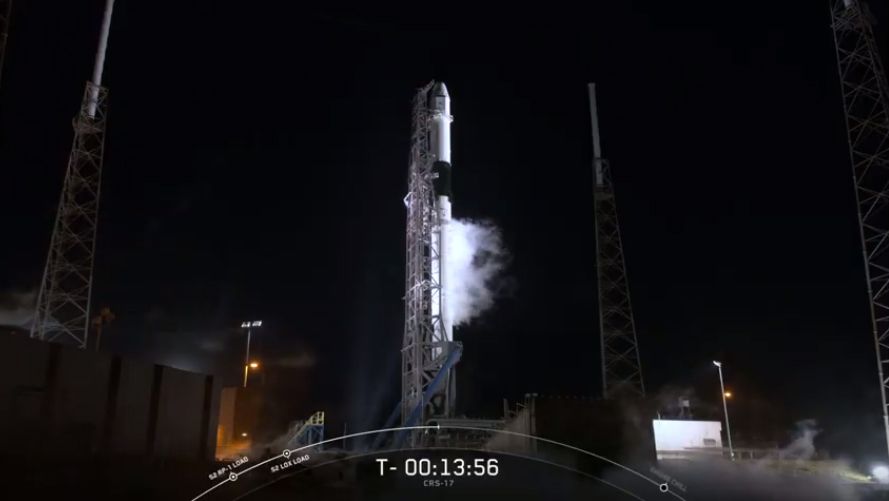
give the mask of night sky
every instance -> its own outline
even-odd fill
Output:
[[[652,394],[666,388],[694,388],[701,415],[711,414],[720,392],[712,359],[723,359],[739,417],[756,410],[785,432],[805,417],[818,420],[820,446],[842,453],[874,453],[883,447],[878,390],[851,176],[827,2],[592,2],[587,8],[443,7],[440,1],[407,8],[328,8],[285,2],[182,1],[161,3],[117,0],[106,70],[110,107],[93,298],[118,316],[107,332],[107,349],[192,370],[213,371],[236,383],[243,341],[241,320],[263,319],[255,348],[267,365],[289,367],[310,395],[306,408],[323,408],[353,429],[372,426],[396,404],[403,317],[405,195],[411,100],[414,90],[433,78],[446,81],[453,99],[454,216],[494,221],[501,229],[512,258],[496,308],[473,325],[456,330],[466,352],[457,370],[459,405],[471,417],[498,417],[502,398],[519,399],[525,393],[595,396],[600,390],[590,138],[586,82],[597,82],[604,154],[612,164],[646,385]],[[91,69],[104,1],[17,1],[0,91],[0,304],[11,318],[15,303],[39,284],[72,134],[70,126]],[[889,19],[886,1],[872,4],[877,19]],[[740,417],[739,435],[753,426]],[[885,24],[880,26],[880,46],[886,48]]]

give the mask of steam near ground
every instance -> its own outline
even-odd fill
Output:
[[[23,292],[12,291],[0,293],[0,325],[11,325],[22,326],[29,322],[34,313],[34,305],[36,298],[36,291],[29,291]]]
[[[632,462],[630,466],[655,481],[668,483],[670,490],[688,501],[758,501],[762,500],[799,501],[859,501],[870,500],[867,486],[858,486],[839,474],[849,468],[840,461],[810,461],[817,456],[814,440],[818,433],[814,419],[797,422],[790,436],[791,442],[780,450],[780,462],[775,457],[759,459],[739,459],[733,462],[727,458],[706,456],[696,458],[659,460],[648,464],[644,461]],[[601,474],[604,480],[628,489],[644,499],[659,499],[644,494],[651,492],[651,485],[621,468],[609,468]],[[628,424],[625,432],[637,434],[642,431]],[[677,499],[668,496],[663,499]]]
[[[507,262],[508,254],[503,244],[500,230],[491,222],[454,219],[447,225],[446,280],[446,295],[455,327],[467,324],[492,307],[501,289],[499,282]]]

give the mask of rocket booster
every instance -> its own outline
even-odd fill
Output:
[[[440,313],[443,341],[453,341],[453,321],[448,302],[448,272],[447,268],[448,236],[447,227],[451,220],[451,152],[450,127],[453,120],[450,111],[450,99],[445,83],[435,82],[429,94],[430,124],[429,130],[430,138],[430,151],[433,156],[433,169],[436,174],[435,185],[436,210],[438,214],[439,228],[432,243],[438,247],[438,281],[440,288]]]

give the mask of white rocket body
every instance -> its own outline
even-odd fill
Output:
[[[447,269],[448,235],[448,226],[451,220],[450,182],[451,160],[451,142],[450,127],[453,120],[450,111],[450,98],[444,83],[438,82],[433,87],[430,94],[430,145],[434,164],[439,176],[435,197],[439,223],[438,231],[433,231],[432,244],[437,251],[438,257],[437,266],[433,266],[433,279],[439,284],[440,302],[433,301],[433,316],[439,315],[441,328],[440,337],[441,341],[453,341],[453,318],[448,304],[449,274]]]

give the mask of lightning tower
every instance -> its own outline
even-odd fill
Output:
[[[86,348],[88,339],[90,303],[105,134],[107,89],[101,86],[101,82],[114,0],[107,0],[101,29],[98,49],[91,81],[87,82],[80,110],[73,122],[74,136],[42,280],[38,295],[35,314],[31,328],[31,337],[43,340],[71,343],[81,348]]]
[[[614,398],[620,396],[645,396],[644,387],[628,284],[617,213],[617,209],[608,161],[602,157],[599,133],[595,85],[590,83],[589,90],[593,145],[594,193],[597,257],[598,297],[603,398]]]
[[[870,317],[876,352],[884,429],[889,453],[889,415],[887,405],[887,390],[889,383],[885,370],[889,362],[889,88],[867,12],[860,0],[832,0],[832,22],[854,181],[870,309]]]
[[[402,400],[400,406],[402,426],[426,424],[438,418],[452,417],[454,413],[455,391],[454,367],[461,355],[461,345],[453,340],[452,324],[447,303],[447,225],[451,218],[450,189],[450,100],[445,84],[433,81],[416,93],[413,104],[411,145],[408,178],[408,193],[404,200],[407,210],[405,320],[402,354]],[[420,439],[420,434],[412,434],[411,441],[415,446]]]

